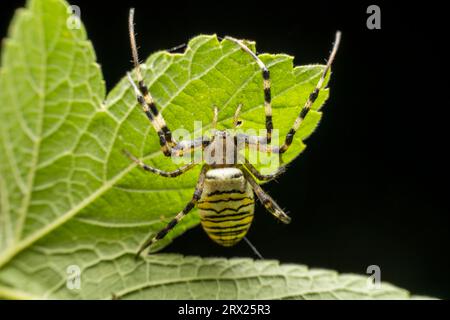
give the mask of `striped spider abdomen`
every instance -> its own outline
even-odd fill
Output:
[[[220,245],[227,247],[233,246],[245,236],[249,229],[253,219],[254,213],[254,194],[252,188],[245,178],[241,170],[237,168],[220,168],[207,171],[204,183],[204,189],[201,197],[197,204],[200,214],[202,227],[211,239]]]

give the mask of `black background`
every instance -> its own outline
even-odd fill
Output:
[[[128,7],[136,7],[136,25],[141,56],[145,57],[157,50],[174,47],[201,33],[227,35],[256,40],[258,52],[287,53],[296,57],[296,64],[323,63],[328,55],[336,29],[343,31],[343,37],[330,84],[331,96],[324,109],[324,117],[318,129],[307,142],[308,148],[291,166],[287,174],[264,187],[294,219],[288,227],[277,222],[259,206],[248,237],[265,258],[352,273],[364,274],[369,265],[380,265],[382,280],[391,282],[416,294],[450,298],[449,234],[447,129],[448,89],[445,77],[448,54],[443,47],[446,36],[444,9],[429,1],[418,6],[410,2],[383,3],[379,2],[347,2],[303,1],[262,3],[219,1],[202,2],[184,1],[180,3],[168,1],[155,5],[156,1],[71,1],[81,7],[81,17],[95,48],[109,90],[131,68],[127,29]],[[244,241],[231,249],[221,248],[208,239],[199,226],[184,234],[164,251],[190,255],[213,256],[254,256]],[[15,8],[23,5],[24,1],[0,1],[0,38],[4,37]],[[382,30],[368,30],[366,26],[366,9],[371,3],[381,6]]]

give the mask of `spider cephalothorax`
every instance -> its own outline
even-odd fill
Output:
[[[199,150],[205,155],[202,159],[200,175],[192,198],[182,211],[177,214],[163,229],[143,243],[138,254],[165,236],[188,213],[196,206],[199,210],[202,226],[212,240],[223,246],[232,246],[241,240],[247,232],[253,219],[254,211],[254,193],[271,214],[284,223],[290,223],[290,218],[260,186],[256,180],[265,181],[273,179],[286,170],[282,165],[272,174],[262,174],[240,151],[246,148],[271,154],[277,154],[281,157],[291,145],[293,138],[317,97],[336,54],[340,39],[340,32],[337,32],[335,42],[327,63],[317,83],[281,145],[274,145],[272,141],[273,122],[272,116],[270,74],[268,69],[255,53],[248,48],[242,41],[229,37],[225,37],[234,43],[253,58],[260,68],[262,73],[265,115],[266,136],[247,135],[243,133],[235,133],[224,130],[216,130],[218,111],[215,107],[212,128],[212,135],[188,141],[176,142],[163,117],[159,111],[143,79],[140,69],[134,32],[133,18],[134,12],[131,8],[129,20],[130,41],[137,80],[137,85],[128,73],[128,78],[135,92],[137,100],[159,136],[160,146],[164,155],[178,157]],[[144,170],[166,177],[177,177],[200,163],[193,161],[171,172],[164,171],[148,166],[128,152],[125,153]],[[236,110],[234,121],[234,127],[238,126],[240,122],[238,118],[241,105]]]

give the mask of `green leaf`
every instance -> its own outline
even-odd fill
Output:
[[[372,292],[365,289],[365,277],[339,276],[330,271],[308,270],[301,266],[280,266],[274,261],[264,261],[187,258],[169,255],[156,255],[137,261],[133,257],[138,247],[149,233],[160,229],[178,212],[191,197],[199,169],[175,179],[163,178],[143,172],[122,155],[121,149],[128,149],[151,165],[163,169],[172,169],[177,166],[161,154],[156,134],[136,104],[136,100],[128,82],[123,78],[105,99],[104,81],[91,44],[86,38],[86,30],[67,28],[67,4],[60,0],[29,0],[26,9],[18,10],[11,25],[8,38],[3,42],[0,80],[0,298],[110,298],[114,296],[126,298],[293,298],[341,298],[408,297],[406,292],[387,285],[380,291]],[[262,84],[260,71],[250,57],[229,41],[219,42],[216,36],[203,36],[193,38],[184,54],[154,53],[145,62],[145,79],[168,124],[172,129],[185,128],[189,133],[194,131],[194,120],[202,120],[204,130],[210,126],[212,119],[212,105],[220,107],[219,128],[230,128],[237,104],[242,104],[243,128],[264,128]],[[274,119],[275,125],[284,136],[316,83],[323,69],[321,65],[294,67],[291,56],[262,54],[261,58],[269,67],[272,75]],[[309,136],[318,124],[321,114],[318,110],[328,96],[328,90],[324,89],[298,134],[286,158],[289,162],[304,149],[303,139]],[[161,244],[166,245],[186,230],[197,225],[199,221],[198,212],[192,211]],[[70,266],[77,266],[81,272],[81,290],[70,290],[66,287]]]
[[[56,286],[43,295],[47,298],[75,298],[164,299],[321,299],[405,299],[410,298],[408,292],[383,282],[378,289],[369,285],[367,277],[350,274],[339,275],[334,271],[319,269],[310,269],[301,265],[279,265],[278,261],[268,260],[254,261],[250,259],[238,258],[231,259],[215,258],[202,259],[198,257],[187,257],[169,254],[158,254],[148,258],[146,262],[142,261],[136,262],[130,255],[118,257],[115,261],[104,260],[85,270],[82,274],[81,289],[70,291],[64,286]],[[9,298],[41,298],[43,296],[17,290],[6,290],[0,286],[0,293]]]

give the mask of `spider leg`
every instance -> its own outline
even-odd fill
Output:
[[[127,72],[128,79],[134,89],[137,100],[141,105],[144,112],[150,121],[158,135],[161,148],[162,151],[165,156],[171,156],[171,148],[166,133],[162,129],[160,125],[156,119],[153,113],[150,111],[149,106],[146,102],[144,97],[132,79],[130,74]],[[173,143],[172,139],[169,140]]]
[[[133,61],[136,72],[136,75],[138,84],[136,85],[129,74],[127,74],[130,82],[135,92],[137,100],[141,105],[145,114],[149,119],[158,134],[162,151],[166,156],[170,156],[170,148],[177,144],[172,138],[172,134],[165,121],[162,115],[159,111],[146,85],[145,85],[141,71],[136,44],[134,28],[134,9],[130,9],[129,18],[129,32]]]
[[[239,104],[236,109],[235,113],[233,117],[233,127],[235,128],[239,127],[242,123],[242,122],[243,121],[239,120],[239,116],[242,106],[242,104]]]
[[[217,127],[218,117],[218,110],[217,106],[213,106],[213,110],[214,114],[213,115],[213,119],[211,124],[211,128],[213,132],[215,132]]]
[[[244,165],[257,179],[263,181],[269,181],[274,179],[286,171],[286,170],[285,166],[281,166],[274,172],[270,174],[263,174],[256,169],[248,160],[249,159],[245,158],[245,165]]]
[[[201,148],[203,149],[208,146],[211,142],[212,141],[208,138],[203,136],[192,140],[181,141],[175,145],[172,149],[172,156],[181,157],[187,152],[190,153]]]
[[[181,221],[183,217],[189,213],[194,207],[200,198],[203,191],[205,176],[209,166],[203,166],[192,198],[182,211],[177,214],[174,219],[173,219],[161,230],[155,235],[151,235],[142,245],[135,256],[138,257],[142,252],[144,250],[148,247],[150,247],[158,241],[164,238],[167,234],[170,231]]]
[[[291,219],[279,206],[260,186],[255,180],[247,171],[242,165],[243,170],[242,171],[247,181],[249,182],[255,193],[261,202],[269,212],[282,222],[286,224],[290,223]]]
[[[126,150],[124,150],[125,155],[127,156],[144,170],[147,171],[151,172],[164,177],[176,177],[184,173],[193,168],[196,164],[191,162],[173,171],[166,171],[151,167],[147,165],[141,160],[137,158],[132,154]]]
[[[236,136],[238,141],[247,147],[251,148],[258,151],[272,152],[272,147],[267,142],[266,138],[254,135],[249,135],[242,133],[237,133]]]
[[[268,69],[265,65],[255,53],[251,50],[241,41],[237,39],[230,37],[224,37],[227,39],[237,44],[256,61],[261,70],[262,74],[264,90],[264,95],[265,117],[265,124],[267,132],[267,142],[270,143],[271,141],[273,127],[272,116],[271,96],[271,92],[270,73]]]
[[[202,150],[212,142],[208,138],[204,137],[200,137],[193,140],[185,141],[181,141],[175,146],[171,150],[171,155],[175,157],[183,157],[187,153],[191,153],[191,162],[173,171],[165,171],[155,168],[149,166],[142,162],[139,158],[135,157],[132,153],[124,149],[123,151],[125,155],[145,170],[165,177],[176,177],[187,171],[195,166],[198,162],[193,156],[193,152],[201,148]]]
[[[281,154],[287,151],[293,140],[295,134],[299,128],[304,119],[308,113],[312,105],[316,100],[318,96],[319,92],[323,85],[323,83],[337,52],[340,42],[341,34],[338,30],[336,36],[334,44],[326,65],[316,86],[310,95],[308,99],[305,104],[301,110],[292,127],[286,135],[284,144],[276,151]]]

